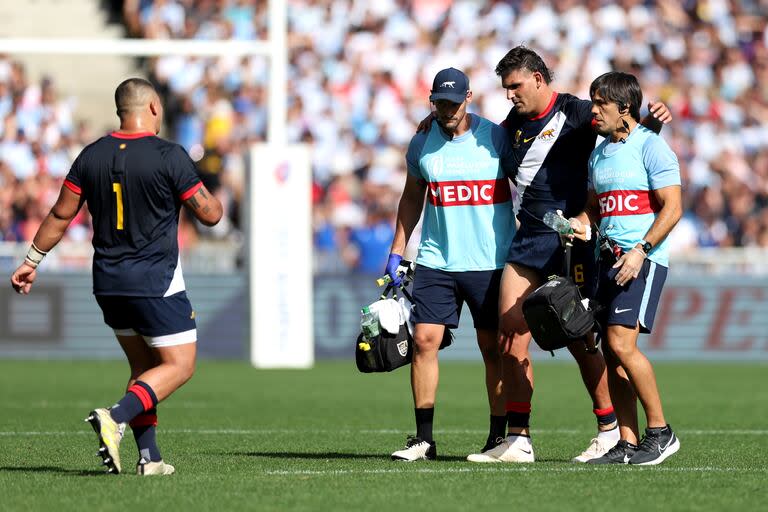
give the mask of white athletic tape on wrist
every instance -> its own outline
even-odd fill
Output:
[[[47,254],[47,252],[40,250],[34,243],[32,243],[24,260],[31,266],[35,269],[39,265]]]

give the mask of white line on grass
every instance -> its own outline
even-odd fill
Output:
[[[463,468],[446,468],[394,469],[363,469],[359,470],[349,469],[323,470],[266,470],[263,474],[273,476],[332,476],[370,474],[403,474],[422,473],[433,474],[456,473],[531,473],[535,472],[554,473],[594,472],[595,466],[580,465],[571,467],[558,467],[531,465],[494,465],[481,467],[476,466]],[[768,472],[768,468],[743,468],[707,466],[703,467],[660,467],[656,466],[652,468],[638,468],[633,470],[647,470],[679,473],[693,472],[742,472],[751,473],[758,472],[762,473]]]
[[[308,432],[304,429],[165,429],[161,427],[159,431],[163,434],[230,435],[287,435],[300,433],[306,436]],[[681,435],[748,435],[761,436],[768,435],[768,429],[693,429],[676,431]],[[308,433],[323,434],[386,434],[401,435],[409,431],[407,427],[402,429],[327,429],[313,430]],[[0,436],[9,437],[36,436],[85,435],[93,435],[92,431],[85,428],[81,430],[65,431],[0,431]],[[588,430],[564,429],[534,429],[533,434],[555,435],[562,434],[589,434]],[[485,434],[488,430],[476,429],[437,429],[436,434],[450,435],[477,434]]]

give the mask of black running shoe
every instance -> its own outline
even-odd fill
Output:
[[[627,464],[636,453],[639,447],[625,440],[620,440],[617,444],[601,457],[590,459],[585,462],[588,464]]]
[[[680,442],[672,430],[668,423],[665,427],[650,429],[646,428],[644,436],[635,455],[631,457],[629,464],[636,465],[656,465],[661,463],[680,449]]]
[[[425,441],[420,438],[408,435],[406,447],[391,454],[391,460],[409,461],[410,462],[418,460],[432,460],[436,459],[436,443]]]

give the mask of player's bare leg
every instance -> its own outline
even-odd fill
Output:
[[[481,452],[484,452],[496,446],[502,442],[506,432],[505,399],[503,392],[502,373],[502,362],[498,342],[498,334],[497,330],[476,329],[477,340],[484,363],[486,389],[490,413],[490,420],[489,433],[486,443]]]
[[[573,458],[572,462],[584,463],[590,460],[600,458],[618,443],[620,439],[620,431],[618,427],[618,412],[614,407],[608,385],[609,376],[606,365],[606,361],[600,351],[593,354],[586,352],[584,342],[578,341],[568,346],[569,350],[578,364],[583,382],[593,401],[593,409],[598,421],[598,433],[590,442],[586,449],[579,455]]]
[[[175,468],[163,460],[156,442],[157,411],[153,409],[134,418],[130,424],[133,431],[139,453],[139,461],[137,465],[137,475],[169,475],[175,473]],[[137,382],[142,375],[160,364],[160,360],[156,351],[150,348],[141,336],[117,336],[118,340],[126,355],[130,366],[131,373],[128,383],[127,390]]]
[[[602,354],[598,351],[594,353],[588,353],[585,349],[585,344],[580,340],[569,345],[568,348],[578,365],[583,382],[592,400],[595,409],[607,409],[612,407],[612,403],[610,393],[608,387],[608,378],[606,368],[606,364]],[[615,421],[609,425],[599,425],[599,430],[610,430],[616,426]]]
[[[632,328],[619,325],[609,325],[607,329],[607,339],[611,351],[623,368],[629,381],[645,412],[647,423],[644,435],[629,458],[625,456],[622,461],[634,465],[655,465],[661,463],[680,449],[680,442],[665,418],[663,412],[654,371],[652,365],[637,347],[637,340],[639,333],[639,324]],[[635,438],[639,437],[639,430],[635,422]]]
[[[522,301],[535,287],[539,280],[534,271],[514,264],[506,264],[501,280],[499,305],[500,319],[498,342],[502,360],[503,387],[505,400],[505,411],[507,418],[507,438],[502,444],[484,453],[469,455],[468,460],[474,462],[533,462],[534,456],[529,434],[530,404],[533,392],[533,370],[530,357],[529,348],[531,337],[522,312]]]
[[[437,390],[439,379],[439,371],[438,356],[439,348],[443,338],[445,325],[420,323],[415,325],[414,334],[414,341],[415,347],[411,369],[411,379],[414,404],[416,408],[434,408]]]
[[[647,422],[649,428],[660,428],[666,426],[666,422],[663,412],[654,371],[652,366],[646,357],[637,347],[637,340],[639,333],[639,324],[634,329],[619,325],[611,325],[606,329],[609,347],[624,369],[633,388],[645,411]]]
[[[483,359],[485,371],[485,379],[489,408],[492,415],[501,416],[505,415],[502,375],[502,361],[497,338],[497,331],[478,329],[476,331],[478,344]]]
[[[523,314],[522,305],[525,299],[539,284],[539,278],[533,270],[514,264],[507,264],[502,275],[499,304],[500,312],[499,345],[502,356],[504,387],[507,413],[512,404],[530,404],[533,392],[533,371],[529,349],[531,336]],[[528,435],[528,426],[519,426],[509,423],[507,433]]]
[[[124,397],[109,410],[103,408],[92,411],[87,420],[91,423],[99,438],[99,453],[110,473],[121,473],[119,446],[123,436],[125,424],[129,422],[138,429],[146,427],[152,428],[147,455],[141,452],[138,470],[141,474],[173,474],[174,468],[162,462],[154,443],[153,428],[156,424],[156,405],[188,380],[194,372],[196,352],[196,342],[166,347],[148,348],[143,337],[136,335],[118,335],[118,339],[128,359],[131,370],[128,391]]]
[[[597,464],[625,464],[654,465],[662,462],[679,450],[680,442],[664,418],[654,372],[650,362],[637,348],[638,326],[633,329],[625,326],[612,325],[607,328],[607,342],[603,347],[608,370],[610,391],[615,405],[621,432],[621,439],[616,446],[602,457],[588,462]],[[639,432],[637,412],[637,398],[639,398],[646,412],[648,427],[642,440],[638,444]]]
[[[639,430],[637,408],[637,397],[630,381],[620,362],[606,342],[602,347],[607,367],[608,383],[620,430],[620,437],[634,445],[638,444],[638,436]]]
[[[130,375],[126,389],[133,385],[139,378],[142,374],[154,367],[159,363],[155,354],[140,335],[133,335],[129,336],[123,335],[115,335],[118,341],[127,358],[130,369]]]
[[[166,347],[157,347],[151,348],[158,360],[159,364],[140,375],[139,380],[145,382],[151,386],[157,396],[158,401],[162,401],[189,380],[194,375],[196,360],[196,342]]]
[[[414,328],[414,350],[411,368],[411,382],[415,411],[417,430],[415,437],[409,437],[405,448],[392,453],[391,459],[402,461],[412,461],[424,459],[434,459],[436,455],[435,445],[432,434],[432,428],[436,395],[439,379],[438,353],[446,327],[440,324],[417,323]]]

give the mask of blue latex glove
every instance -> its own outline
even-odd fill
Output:
[[[401,255],[394,253],[390,253],[386,267],[385,273],[392,279],[392,283],[396,286],[400,286],[402,282],[401,278],[397,272],[398,267],[403,258]]]

